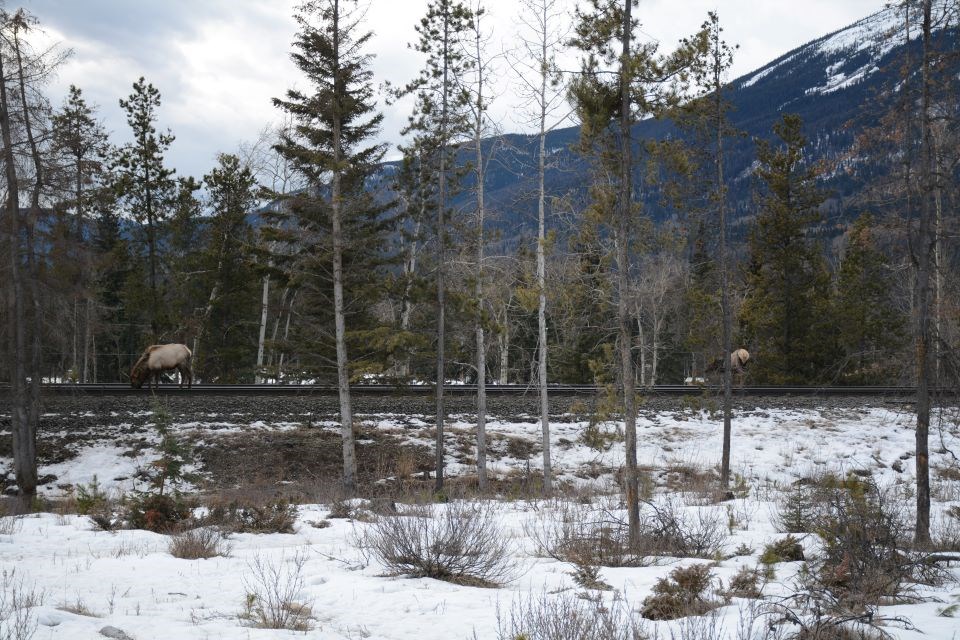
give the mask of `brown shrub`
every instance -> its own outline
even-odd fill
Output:
[[[654,620],[670,620],[690,616],[699,616],[723,604],[713,597],[711,593],[715,578],[706,563],[687,567],[679,567],[670,572],[669,576],[660,578],[654,586],[652,594],[643,600],[641,612],[642,617]]]
[[[231,546],[226,540],[222,533],[212,527],[203,527],[182,532],[173,536],[169,544],[169,551],[172,556],[182,559],[207,559],[219,556],[228,556],[231,550]]]

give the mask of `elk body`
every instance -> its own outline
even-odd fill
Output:
[[[150,345],[133,367],[130,374],[131,386],[138,389],[142,387],[143,383],[152,379],[155,385],[159,386],[159,379],[161,374],[166,371],[178,370],[180,377],[180,385],[181,389],[186,379],[188,388],[192,386],[191,351],[183,344]]]

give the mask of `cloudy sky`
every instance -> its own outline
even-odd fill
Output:
[[[47,37],[74,51],[48,90],[54,104],[60,104],[68,86],[75,83],[100,110],[100,116],[117,143],[127,139],[127,126],[117,100],[130,94],[132,83],[142,74],[162,92],[159,126],[171,129],[177,138],[167,157],[179,174],[202,175],[210,170],[217,152],[233,151],[279,117],[269,100],[294,86],[306,86],[288,57],[295,28],[292,13],[299,0],[23,0],[21,4],[38,17]],[[847,25],[883,7],[883,0],[641,0],[639,12],[644,37],[660,41],[665,49],[696,30],[710,10],[718,10],[729,41],[740,44],[732,77],[743,75],[799,45]],[[371,45],[377,82],[405,83],[415,76],[423,61],[407,45],[416,38],[414,26],[424,12],[428,0],[371,0],[366,19],[374,34]],[[516,46],[517,26],[515,0],[485,0],[495,48]],[[524,125],[516,119],[516,99],[505,63],[492,113],[505,131],[521,131]],[[384,139],[396,144],[410,105],[401,103],[385,108]]]

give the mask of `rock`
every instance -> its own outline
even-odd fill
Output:
[[[105,626],[98,632],[102,635],[113,640],[134,640],[122,630],[112,626]]]
[[[902,473],[904,469],[903,465],[900,460],[895,460],[891,465],[891,469],[899,473]]]

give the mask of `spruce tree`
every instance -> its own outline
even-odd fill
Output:
[[[149,297],[149,319],[152,341],[157,341],[165,322],[162,306],[162,258],[165,224],[170,214],[170,204],[175,193],[173,175],[175,171],[165,166],[163,155],[175,138],[170,132],[158,133],[156,128],[157,112],[161,102],[159,91],[142,77],[133,86],[133,91],[126,100],[120,99],[120,105],[125,111],[134,141],[121,146],[114,166],[120,177],[118,184],[122,205],[126,207],[140,226],[138,236],[146,247]]]
[[[443,386],[446,378],[446,274],[449,182],[455,173],[453,153],[457,140],[467,131],[466,106],[469,100],[468,93],[458,88],[458,78],[462,78],[468,66],[463,54],[472,21],[472,13],[468,7],[455,0],[434,0],[428,4],[426,13],[416,28],[419,38],[412,47],[427,58],[418,78],[401,90],[401,95],[416,95],[416,107],[406,131],[431,140],[429,147],[436,150],[436,235],[437,239],[436,298],[437,309],[436,330],[436,442],[435,446],[436,490],[443,490],[444,452],[444,426],[446,415]]]
[[[70,240],[70,265],[76,274],[72,292],[74,311],[72,324],[73,346],[73,370],[80,382],[88,382],[92,373],[92,364],[96,356],[92,352],[96,307],[92,289],[92,277],[93,259],[87,242],[92,235],[86,220],[97,199],[101,197],[106,180],[106,163],[109,152],[108,136],[101,123],[96,120],[93,109],[87,104],[79,88],[70,84],[69,94],[62,107],[52,118],[54,143],[64,160],[63,169],[69,182],[67,207],[73,211],[72,233],[66,234]]]
[[[904,338],[904,318],[895,305],[893,298],[894,285],[888,259],[877,247],[873,217],[864,213],[854,223],[847,235],[848,242],[837,278],[836,299],[834,304],[844,368],[845,380],[855,383],[882,383],[892,372],[884,367]]]
[[[299,27],[291,57],[300,70],[311,80],[310,91],[289,90],[284,98],[274,99],[275,105],[292,116],[296,124],[291,132],[283,136],[277,148],[309,182],[308,194],[300,200],[299,206],[318,214],[314,219],[324,225],[329,222],[331,249],[329,267],[332,283],[337,380],[340,404],[343,453],[343,487],[349,493],[356,491],[357,473],[350,388],[350,370],[348,361],[344,269],[345,252],[364,249],[355,221],[367,219],[372,231],[377,230],[376,216],[383,208],[375,205],[365,183],[376,171],[386,148],[370,141],[378,133],[382,115],[375,112],[375,99],[369,67],[372,57],[363,50],[373,34],[362,30],[363,12],[355,0],[318,0],[301,4],[295,17]],[[382,253],[382,246],[373,250]]]
[[[779,384],[811,382],[824,372],[831,350],[833,332],[829,304],[830,278],[821,247],[808,237],[811,228],[821,221],[820,207],[826,197],[816,183],[823,170],[820,165],[806,163],[803,156],[806,143],[799,115],[787,114],[773,127],[780,143],[776,145],[762,139],[758,144],[758,167],[755,174],[764,182],[756,222],[749,235],[750,262],[746,277],[748,294],[744,302],[740,318],[746,342],[750,347],[755,374],[764,382]]]
[[[198,318],[193,350],[195,365],[207,379],[222,382],[249,382],[252,378],[253,351],[255,347],[254,320],[257,309],[257,278],[252,261],[253,230],[247,217],[256,207],[258,200],[256,182],[250,168],[243,165],[235,154],[219,154],[217,166],[203,178],[209,195],[210,216],[206,221],[203,247],[198,256],[198,271],[206,301]]]

